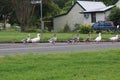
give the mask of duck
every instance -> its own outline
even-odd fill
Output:
[[[74,39],[74,43],[79,43],[80,39],[79,35],[78,33]]]
[[[117,25],[117,30],[119,27],[119,25]]]
[[[40,34],[38,33],[36,38],[31,39],[31,42],[34,43],[41,41],[40,40]]]
[[[91,33],[88,33],[88,35],[86,39],[85,38],[85,42],[90,42],[91,40]]]
[[[26,38],[21,41],[25,44],[25,43],[29,43],[30,41],[30,34],[28,34],[27,38]]]
[[[73,34],[72,37],[67,40],[68,45],[69,44],[73,44],[75,40],[75,38]]]
[[[118,39],[118,35],[115,36],[110,38],[109,37],[110,41],[117,41]]]
[[[56,41],[57,41],[57,37],[55,33],[53,36],[53,37],[48,40],[50,44],[51,42],[54,46]]]
[[[101,33],[99,33],[97,38],[95,40],[96,42],[100,42],[102,38]]]

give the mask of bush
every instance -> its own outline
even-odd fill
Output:
[[[59,29],[58,33],[64,33],[64,30],[63,29]]]
[[[86,25],[81,25],[80,28],[79,33],[88,34],[91,30],[91,25],[89,24],[84,24]]]
[[[71,30],[68,24],[67,23],[64,27],[63,33],[64,32],[70,32]]]
[[[34,27],[27,27],[25,31],[26,32],[30,32],[28,33],[33,32],[40,32],[40,29],[38,29]]]
[[[73,32],[76,31],[78,31],[80,28],[80,24],[75,24],[75,28],[74,28]]]

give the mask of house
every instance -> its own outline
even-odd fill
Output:
[[[55,31],[59,31],[64,28],[64,27],[66,24],[69,25],[69,26],[71,29],[72,30],[75,28],[75,26],[74,28],[75,24],[88,24],[93,23],[99,21],[105,21],[111,10],[112,7],[113,9],[114,5],[108,6],[106,6],[103,2],[87,1],[77,1],[70,9],[67,13],[60,15],[54,17],[53,22],[54,29]]]

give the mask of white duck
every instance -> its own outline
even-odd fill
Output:
[[[57,37],[55,33],[52,38],[48,40],[48,41],[54,45],[55,45],[56,40],[57,42]]]
[[[22,42],[25,43],[29,43],[30,41],[30,34],[28,34],[27,38],[23,39]]]
[[[114,37],[108,38],[112,41],[117,41],[118,39],[118,35],[117,35]]]
[[[99,33],[97,38],[95,40],[96,42],[100,42],[102,38],[101,35],[101,33]]]
[[[40,34],[38,33],[36,38],[31,39],[31,42],[34,43],[41,41],[40,40]]]

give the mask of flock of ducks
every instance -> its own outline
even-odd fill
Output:
[[[30,34],[28,34],[28,36],[24,39],[21,41],[25,44],[31,42],[31,43],[35,43],[40,42],[40,33],[38,33],[36,37],[31,39],[30,36]],[[51,42],[54,46],[56,41],[57,41],[57,37],[55,33],[53,36],[53,37],[48,40],[50,44]]]
[[[32,42],[30,43],[36,43],[40,41],[40,33],[38,33],[36,37],[31,39],[30,36],[30,34],[28,34],[28,36],[24,39],[21,41],[25,44],[26,43]],[[73,37],[67,40],[67,43],[70,44],[78,43],[80,41],[79,34],[77,34],[77,37]],[[48,40],[49,42],[50,43],[54,45],[55,45],[56,40],[57,42],[57,37],[55,33],[53,36],[53,37]],[[98,35],[94,40],[95,42],[99,42],[102,41],[102,37],[100,32]],[[110,41],[114,42],[118,40],[119,38],[118,37],[118,33],[116,36],[112,37],[109,38]],[[90,42],[91,40],[91,34],[88,34],[88,37],[83,41],[87,42]]]

